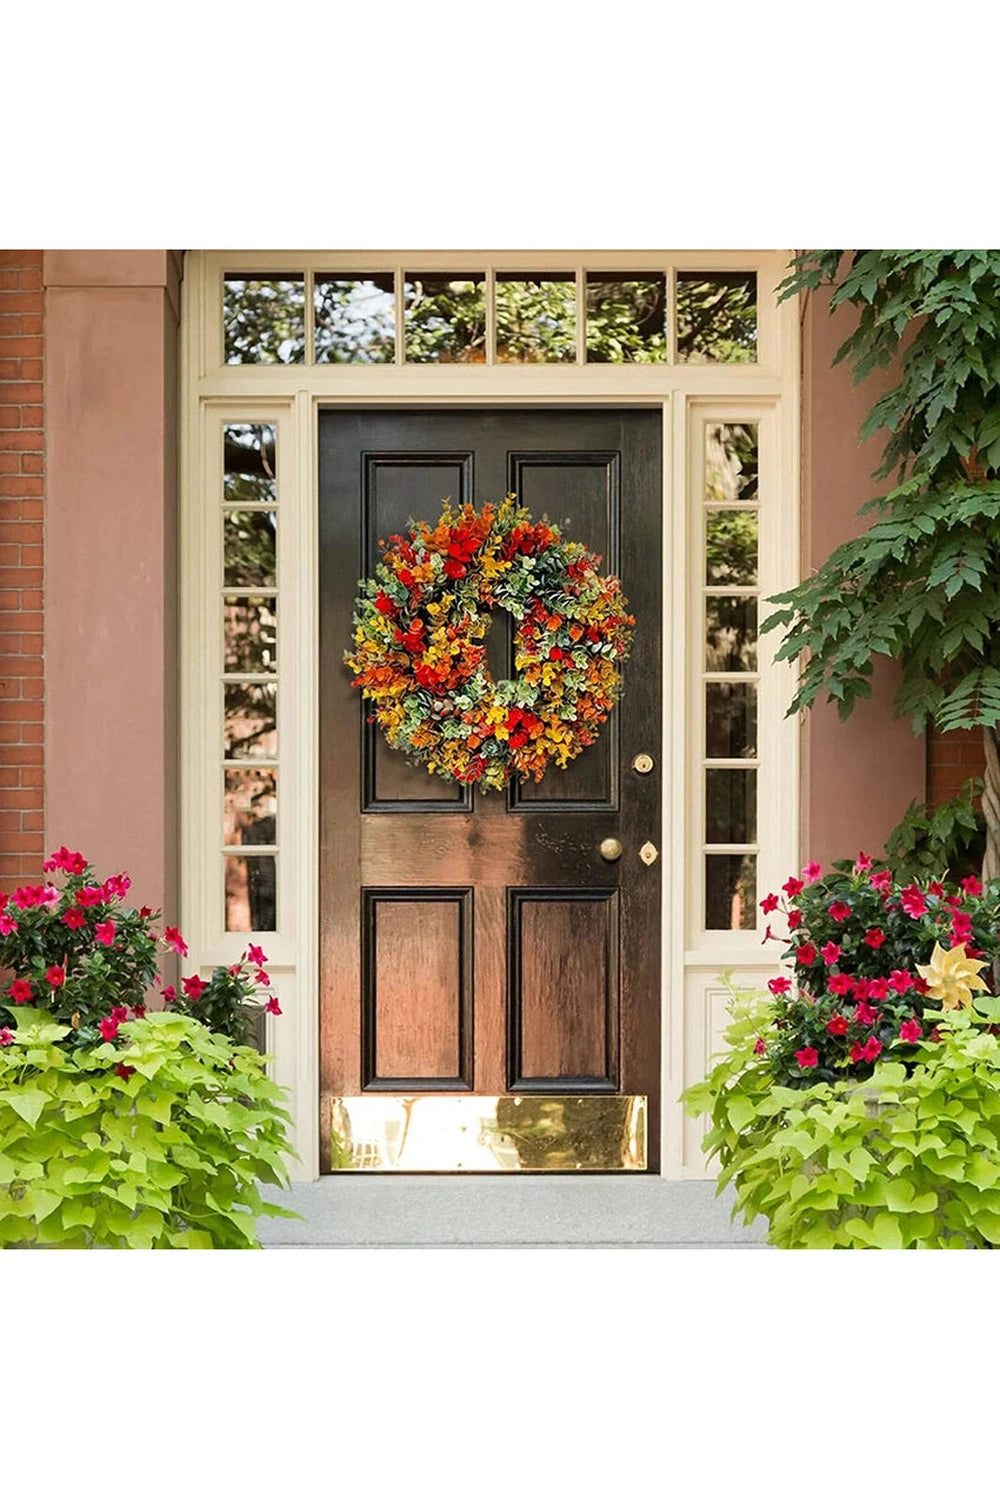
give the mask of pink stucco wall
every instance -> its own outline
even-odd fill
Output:
[[[66,843],[82,850],[102,874],[126,868],[132,877],[135,904],[150,904],[176,919],[178,848],[177,663],[177,347],[179,259],[170,251],[58,251],[45,251],[47,473],[46,496],[46,847]]]
[[[891,705],[900,674],[891,662],[876,667],[871,699],[860,702],[849,719],[841,723],[834,703],[820,702],[803,719],[802,856],[827,864],[831,859],[852,856],[860,849],[877,852],[912,800],[925,796],[926,756],[924,739],[913,736],[908,720],[894,718]],[[857,516],[858,507],[888,485],[870,478],[881,457],[885,434],[861,444],[858,433],[871,406],[891,380],[877,371],[855,387],[847,363],[832,368],[833,356],[853,325],[853,310],[844,307],[829,315],[827,294],[819,291],[805,300],[802,346],[802,563],[804,574],[818,567],[836,546],[872,523]]]

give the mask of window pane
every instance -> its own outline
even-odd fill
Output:
[[[707,502],[734,503],[756,501],[758,497],[758,436],[756,423],[738,424],[708,423],[705,430],[705,498]]]
[[[226,759],[275,758],[277,750],[276,721],[276,685],[228,683],[224,685],[224,753]]]
[[[408,273],[404,285],[405,359],[409,362],[485,362],[485,277],[481,274],[465,274],[457,277]]]
[[[369,364],[391,362],[395,359],[395,303],[393,274],[388,274],[353,277],[316,276],[314,284],[315,328],[315,357],[317,362]]]
[[[274,856],[253,857],[225,857],[226,932],[276,932],[276,861]]]
[[[706,757],[712,759],[730,759],[756,756],[757,689],[755,684],[708,682],[706,686]]]
[[[757,584],[758,532],[758,511],[707,511],[706,518],[706,583],[717,586],[722,585],[751,586]]]
[[[224,512],[224,585],[228,588],[272,588],[276,586],[276,513],[272,511],[250,511],[228,510]]]
[[[561,273],[521,277],[497,275],[495,286],[496,330],[496,358],[498,362],[533,362],[574,361],[576,354],[576,280]]]
[[[302,363],[305,352],[305,277],[301,274],[279,273],[255,273],[251,278],[241,273],[227,273],[224,279],[223,309],[225,360],[226,364],[285,364]]]
[[[710,854],[705,857],[705,926],[707,930],[723,930],[746,931],[755,929],[757,917],[756,892],[756,856],[752,854],[719,855]]]
[[[227,845],[271,845],[276,843],[276,814],[277,808],[276,787],[277,773],[275,769],[261,767],[242,770],[226,769],[224,773],[224,827],[223,842]]]
[[[255,597],[235,600],[226,600],[224,604],[224,670],[228,673],[270,673],[277,671],[276,630],[277,600],[273,597]]]
[[[756,770],[720,769],[707,769],[706,774],[706,843],[731,844],[753,843],[756,838]]]
[[[667,358],[666,317],[666,277],[661,274],[630,276],[624,273],[588,273],[586,279],[586,345],[588,362],[660,362]]]
[[[681,272],[676,279],[677,321],[677,357],[679,362],[697,363],[716,362],[748,363],[756,361],[757,321],[756,272]]]
[[[227,424],[224,428],[224,498],[226,502],[245,504],[274,504],[277,498],[276,481],[276,443],[274,426],[257,424]]]
[[[757,601],[755,597],[741,596],[706,596],[706,670],[716,672],[738,672],[755,670],[757,663]]]

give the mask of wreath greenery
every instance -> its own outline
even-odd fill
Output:
[[[621,691],[620,666],[627,657],[634,624],[617,578],[599,575],[600,558],[575,541],[564,541],[557,526],[544,519],[537,523],[512,494],[499,503],[455,508],[445,500],[438,523],[411,522],[406,537],[392,536],[372,577],[361,581],[354,616],[354,646],[344,657],[389,744],[444,778],[498,790],[513,778],[540,780],[551,762],[562,769],[595,740]],[[487,667],[485,641],[492,608],[508,610],[514,621],[514,678],[494,681]]]

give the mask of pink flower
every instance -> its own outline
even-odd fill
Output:
[[[268,987],[271,981],[269,975],[262,969],[258,969],[255,975],[255,983],[264,987]]]
[[[22,1005],[34,998],[30,981],[15,979],[9,987],[8,993],[16,1005]]]
[[[102,887],[86,886],[77,891],[74,898],[77,905],[81,907],[100,904],[104,899]]]
[[[863,940],[865,944],[874,949],[880,948],[886,940],[886,933],[880,928],[870,928],[867,931]]]
[[[983,891],[982,883],[973,875],[969,875],[959,882],[964,893],[973,897],[981,895]]]
[[[917,1043],[923,1031],[918,1019],[914,1018],[901,1023],[899,1036],[901,1041],[908,1043]]]
[[[826,943],[820,951],[822,957],[827,966],[830,966],[839,959],[841,952],[840,946],[831,941]]]
[[[46,979],[49,985],[54,988],[62,986],[64,984],[66,976],[65,967],[58,965],[51,965],[46,972]]]
[[[803,966],[811,966],[816,960],[817,955],[816,950],[811,943],[806,943],[799,946],[796,950],[796,961]]]
[[[172,1003],[176,998],[176,990],[174,986],[169,985],[161,988],[161,993],[166,1004]]]
[[[790,899],[796,897],[804,888],[804,881],[795,877],[790,877],[781,888]]]
[[[188,946],[177,928],[168,926],[164,930],[163,939],[166,944],[181,956],[188,956]]]
[[[847,995],[851,990],[855,982],[853,977],[846,973],[839,973],[828,977],[828,992],[841,996]]]
[[[854,865],[854,873],[859,874],[871,869],[873,862],[872,858],[861,850]]]
[[[856,980],[853,989],[854,996],[856,1000],[864,1000],[868,999],[870,991],[870,981],[863,977]]]
[[[62,920],[66,926],[72,930],[80,929],[86,925],[86,917],[83,912],[79,907],[74,906],[68,910],[63,914]]]
[[[184,992],[187,997],[195,1001],[199,1000],[201,996],[207,987],[206,982],[202,980],[199,976],[195,975],[183,979],[182,983]]]
[[[53,905],[58,903],[61,898],[58,889],[50,883],[50,884],[40,888],[39,899],[39,905]]]
[[[885,978],[879,977],[870,980],[868,986],[868,998],[879,1000],[883,1000],[887,997],[888,991],[888,982]]]
[[[277,999],[275,996],[270,996],[264,1007],[265,1011],[273,1015],[278,1015],[282,1014],[281,1008]]]
[[[892,883],[892,879],[891,872],[887,869],[871,873],[869,879],[870,885],[875,889],[884,893],[889,889]]]
[[[95,936],[97,941],[103,945],[109,947],[113,945],[115,938],[116,927],[113,920],[109,919],[95,925]]]
[[[820,1058],[815,1048],[811,1047],[806,1047],[795,1053],[796,1060],[801,1068],[806,1069],[816,1067]]]
[[[762,1056],[765,1052],[765,1043],[762,1036],[758,1036],[755,1042],[753,1051],[756,1056]]]
[[[913,987],[914,981],[908,970],[893,969],[887,984],[899,994],[905,994]]]
[[[863,1051],[863,1056],[866,1061],[875,1061],[882,1051],[882,1043],[874,1036],[870,1036],[865,1045]]]
[[[851,1047],[850,1060],[854,1064],[865,1060],[865,1048],[858,1042],[854,1042]]]
[[[247,951],[247,956],[250,962],[255,965],[262,966],[268,961],[267,956],[258,945],[250,944]]]
[[[841,901],[834,901],[828,908],[829,914],[834,921],[840,923],[847,919],[851,914],[851,909],[849,905]]]
[[[872,1026],[877,1020],[877,1012],[866,1002],[859,1002],[853,1013],[852,1019],[855,1024],[866,1026]]]
[[[762,899],[759,903],[763,913],[766,915],[775,911],[779,905],[779,899],[776,894],[770,893]]]
[[[821,865],[816,862],[808,862],[801,872],[807,885],[814,882],[819,878],[821,872]]]
[[[99,1023],[98,1029],[103,1040],[106,1042],[114,1040],[118,1034],[118,1022],[109,1016],[102,1019]]]
[[[115,898],[124,898],[131,886],[131,881],[129,876],[123,872],[108,878],[101,888],[104,900],[109,901]]]
[[[834,1013],[826,1024],[826,1030],[832,1036],[842,1036],[846,1034],[848,1027],[848,1022],[846,1017],[840,1013]]]
[[[55,851],[43,865],[43,871],[48,872],[58,869],[73,875],[81,875],[86,868],[86,861],[80,852],[69,852],[67,846],[63,845],[59,850]]]
[[[6,936],[19,930],[17,921],[6,912],[0,912],[0,935]]]
[[[927,906],[924,897],[915,884],[911,884],[904,889],[901,894],[901,905],[904,913],[915,919],[927,913]]]
[[[953,935],[963,941],[969,940],[973,934],[973,925],[972,920],[966,912],[955,911],[952,918],[951,929]]]
[[[14,1040],[14,1033],[9,1029],[5,1027],[0,1030],[0,1046],[6,1046],[12,1044]]]

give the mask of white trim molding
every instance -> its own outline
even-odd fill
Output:
[[[262,942],[284,1014],[268,1026],[275,1077],[289,1088],[300,1182],[318,1174],[318,504],[318,410],[336,405],[649,406],[663,411],[664,540],[662,1176],[675,1179],[704,1176],[698,1122],[685,1121],[677,1098],[699,1076],[720,1024],[719,973],[728,968],[757,986],[774,970],[757,932],[705,932],[700,924],[702,651],[700,566],[701,458],[693,436],[705,421],[758,423],[760,463],[760,597],[797,582],[799,563],[799,327],[794,303],[778,305],[774,294],[792,252],[351,252],[189,251],[182,284],[181,530],[181,915],[193,967],[205,972],[236,959],[250,940]],[[361,274],[418,270],[482,272],[567,270],[577,281],[580,303],[585,270],[665,272],[672,291],[674,271],[755,270],[758,278],[758,344],[755,364],[687,364],[668,359],[655,364],[403,364],[295,364],[227,365],[222,362],[222,283],[225,272],[294,272],[306,275],[307,350],[312,347],[311,276],[318,271]],[[226,932],[222,872],[222,525],[222,431],[226,423],[262,423],[276,428],[278,541],[278,737],[277,932],[258,935]],[[798,725],[783,714],[791,695],[791,669],[772,664],[774,637],[765,637],[759,648],[759,819],[758,897],[798,865]]]

